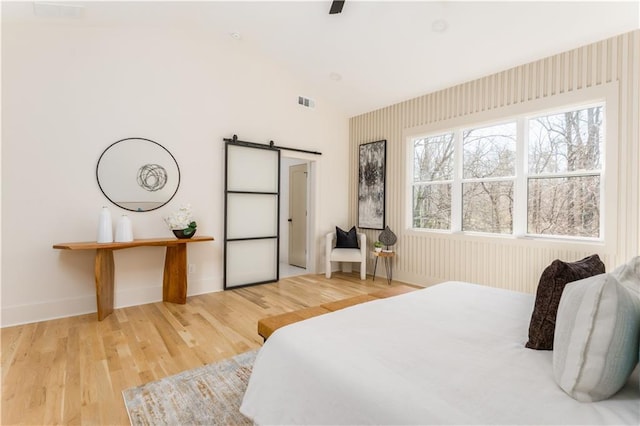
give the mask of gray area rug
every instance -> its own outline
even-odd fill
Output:
[[[123,396],[128,413],[132,425],[252,425],[251,421],[239,412],[239,407],[246,389],[257,351],[249,351],[229,359],[190,370],[133,388],[123,390]]]

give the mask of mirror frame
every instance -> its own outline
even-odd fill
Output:
[[[177,161],[171,152],[159,143],[147,138],[135,137],[130,137],[119,140],[109,145],[101,154],[97,162],[96,169],[96,180],[101,191],[106,198],[113,204],[125,210],[140,213],[156,210],[170,202],[175,196],[180,186],[181,174],[179,166]],[[105,154],[116,145],[123,142],[129,141],[130,140],[140,140],[152,143],[167,153],[171,158],[174,161],[177,172],[177,182],[175,190],[167,200],[157,202],[161,204],[156,207],[143,210],[139,209],[133,209],[120,205],[107,194],[100,182],[99,172],[100,164]]]

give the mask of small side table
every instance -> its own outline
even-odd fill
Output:
[[[371,254],[376,258],[375,260],[373,276],[373,281],[375,281],[376,272],[378,260],[379,258],[383,258],[384,262],[387,279],[388,284],[390,285],[392,280],[392,269],[393,265],[392,263],[395,256],[395,252],[391,251],[383,251],[377,252],[375,251]]]

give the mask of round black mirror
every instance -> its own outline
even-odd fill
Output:
[[[154,210],[168,203],[174,196],[178,189],[180,181],[180,172],[177,162],[171,153],[161,145],[151,140],[143,138],[128,138],[117,141],[106,148],[99,158],[96,169],[96,175],[99,187],[103,193],[112,203],[126,210],[141,212]]]

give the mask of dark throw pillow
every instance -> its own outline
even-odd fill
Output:
[[[336,226],[336,248],[354,248],[359,249],[358,238],[355,226],[352,227],[348,232],[343,230]]]
[[[552,350],[553,346],[556,318],[561,296],[566,284],[572,282],[600,274],[605,273],[605,266],[597,254],[595,254],[575,262],[565,262],[555,259],[542,273],[537,290],[534,308],[529,327],[529,339],[525,346],[532,349],[543,350]]]

